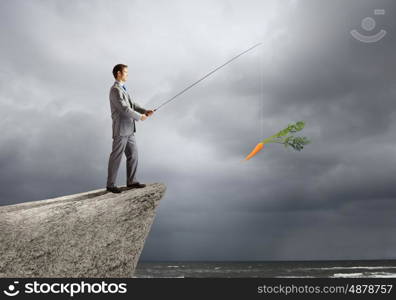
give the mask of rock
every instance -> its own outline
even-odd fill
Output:
[[[118,194],[109,193],[104,190],[98,190],[45,200],[28,202],[14,205],[0,206],[0,277],[116,277],[121,278],[132,277],[146,239],[154,219],[156,209],[166,190],[165,185],[158,183],[149,184],[144,188],[128,190],[124,188],[122,193]]]

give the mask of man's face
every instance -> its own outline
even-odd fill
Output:
[[[128,68],[123,68],[121,72],[120,70],[118,73],[119,77],[118,75],[118,80],[125,82],[127,81],[128,77]]]

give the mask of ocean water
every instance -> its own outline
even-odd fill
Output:
[[[263,278],[396,278],[396,260],[357,260],[347,261],[293,261],[253,262],[143,262],[139,262],[135,271],[134,277],[137,278],[206,278],[248,278],[252,277]]]

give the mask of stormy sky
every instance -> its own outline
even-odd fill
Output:
[[[243,0],[91,1],[77,0],[38,1],[4,0],[0,3],[0,204],[5,205],[77,193],[105,187],[108,158],[111,148],[111,122],[108,92],[114,80],[110,71],[116,63],[126,63],[129,67],[128,89],[136,101],[146,108],[154,108],[217,66],[258,42],[264,45],[238,59],[161,109],[146,121],[138,123],[136,135],[139,153],[138,180],[145,183],[164,182],[167,187],[140,260],[305,260],[328,259],[396,259],[396,65],[395,52],[396,4],[394,0],[332,0]],[[313,141],[299,153],[277,144],[270,144],[258,155],[248,162],[242,160],[259,141],[300,120],[307,122],[302,134]],[[374,44],[357,41],[349,32],[354,29],[365,35],[374,35],[382,29],[388,33]],[[117,185],[125,185],[125,156],[119,171]],[[362,20],[369,17],[376,21],[374,29],[362,28]],[[374,9],[385,9],[385,15],[374,15]]]

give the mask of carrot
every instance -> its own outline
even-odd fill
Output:
[[[261,142],[256,145],[256,146],[251,152],[248,156],[246,156],[245,160],[248,160],[254,156],[260,151],[263,149],[264,145],[264,144],[265,143]]]
[[[305,125],[305,121],[300,121],[295,124],[289,124],[288,127],[282,130],[276,134],[264,139],[259,143],[255,147],[248,156],[246,156],[245,160],[248,160],[257,154],[264,146],[264,144],[271,143],[278,143],[282,144],[286,147],[291,146],[294,150],[301,151],[304,147],[304,146],[312,142],[303,136],[292,136],[294,135],[286,136],[290,133],[294,133],[303,129]]]

